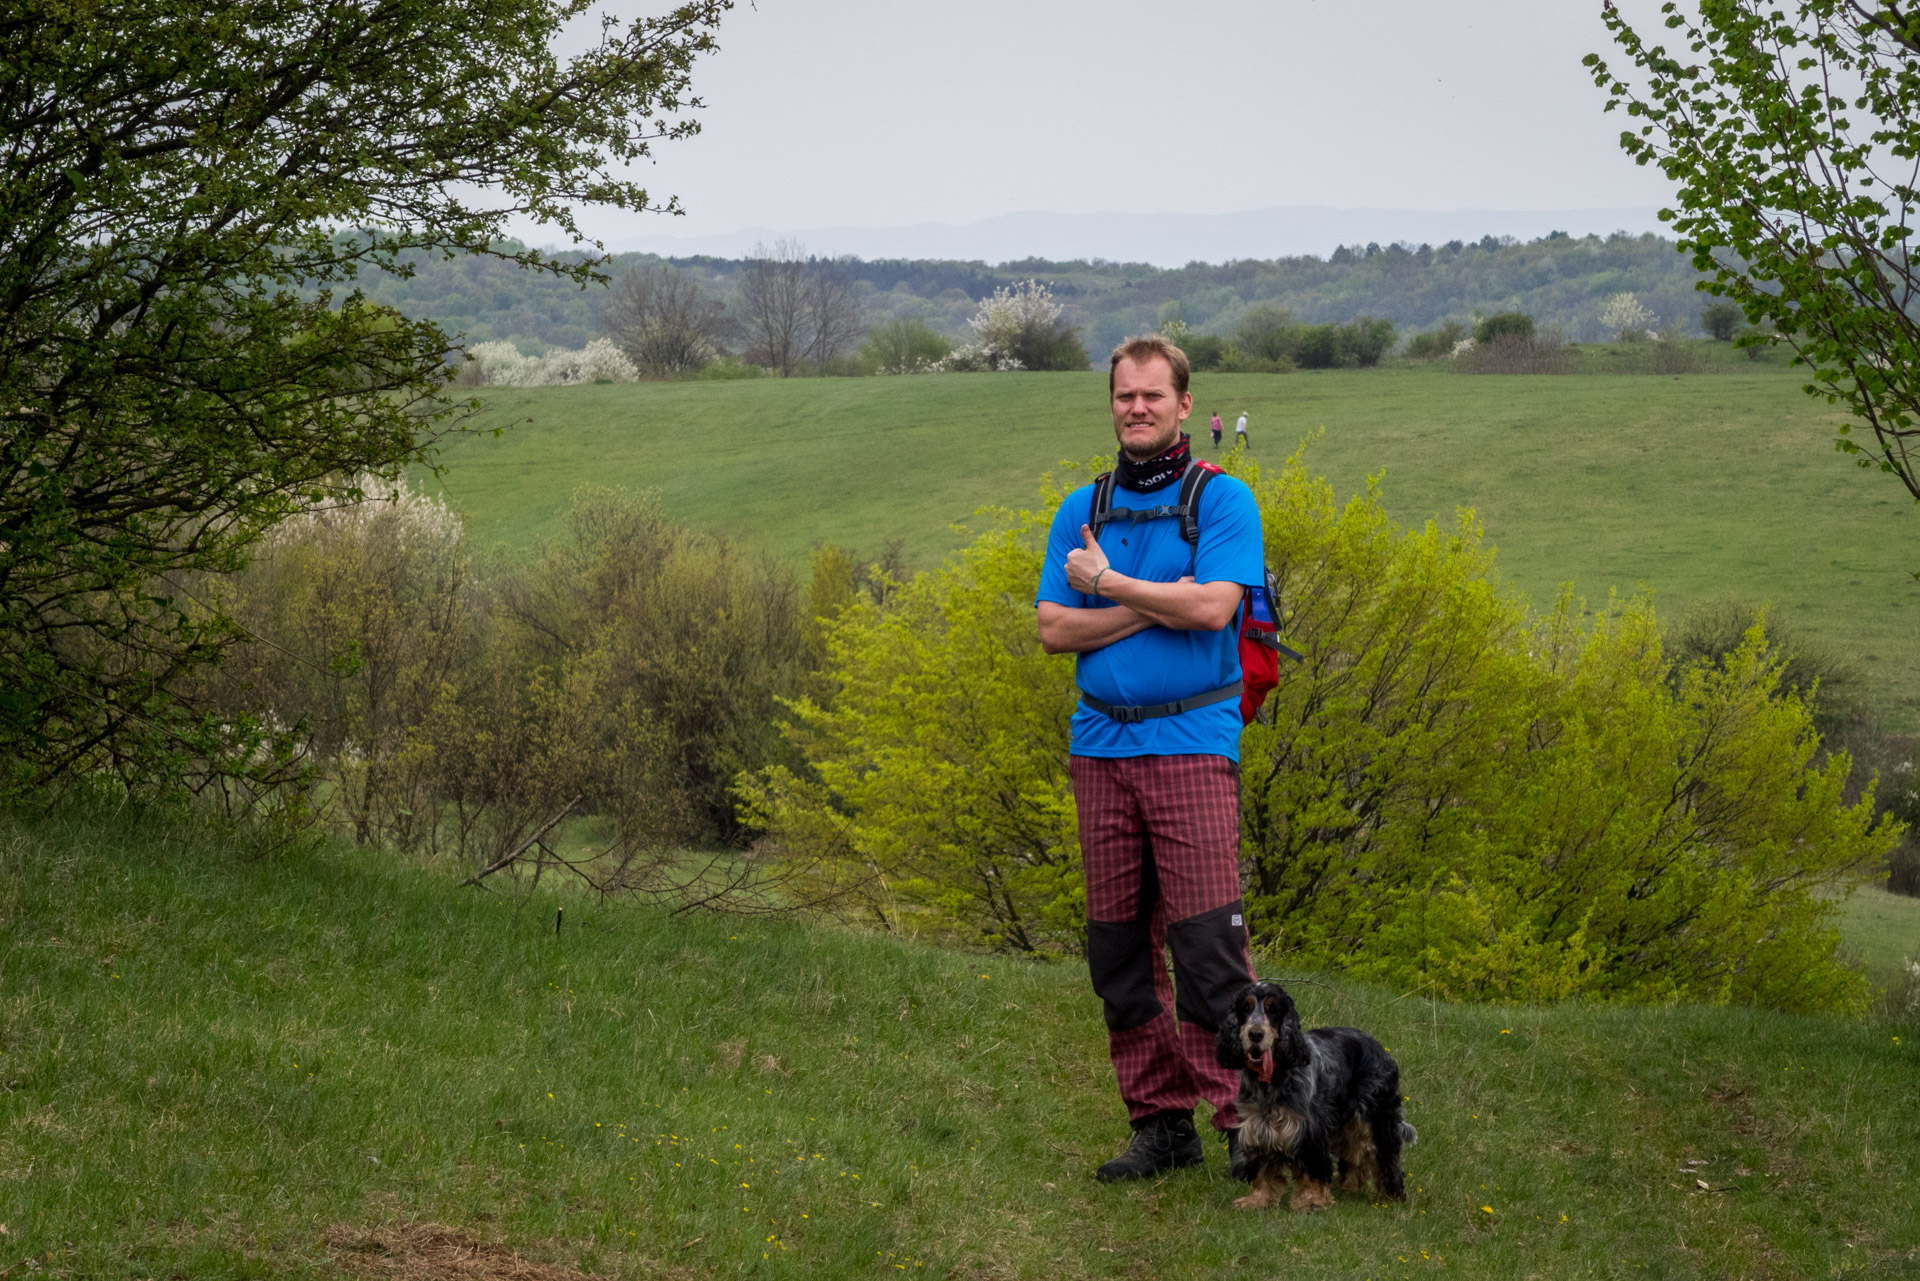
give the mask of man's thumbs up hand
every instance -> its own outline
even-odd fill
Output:
[[[1069,583],[1075,590],[1086,593],[1095,593],[1094,579],[1110,567],[1108,558],[1101,549],[1089,525],[1083,524],[1081,529],[1084,547],[1070,551],[1066,558],[1066,567]]]

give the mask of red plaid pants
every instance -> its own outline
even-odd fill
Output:
[[[1102,996],[1120,1093],[1134,1122],[1159,1111],[1191,1110],[1202,1098],[1213,1106],[1216,1129],[1237,1126],[1238,1073],[1218,1066],[1215,1049],[1219,1021],[1235,994],[1252,978],[1239,870],[1238,768],[1233,761],[1215,754],[1071,759],[1087,894],[1089,964],[1096,993]]]

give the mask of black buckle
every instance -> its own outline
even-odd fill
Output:
[[[1144,719],[1143,713],[1145,709],[1140,706],[1115,706],[1110,714],[1112,719],[1121,724],[1140,724]]]

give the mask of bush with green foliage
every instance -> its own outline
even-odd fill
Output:
[[[1333,966],[1466,999],[1730,1000],[1797,1009],[1855,1006],[1865,997],[1859,977],[1836,962],[1828,900],[1871,872],[1897,838],[1897,828],[1873,823],[1871,792],[1848,805],[1846,754],[1816,760],[1819,743],[1806,702],[1780,687],[1780,667],[1757,626],[1725,662],[1671,673],[1650,608],[1639,602],[1584,621],[1568,599],[1538,620],[1491,585],[1491,557],[1470,517],[1453,529],[1397,530],[1372,494],[1342,505],[1294,460],[1271,477],[1238,463],[1260,500],[1269,552],[1289,608],[1288,634],[1308,658],[1272,696],[1272,724],[1250,726],[1243,742],[1243,807],[1251,909],[1264,934],[1300,964]]]
[[[1717,341],[1731,342],[1745,318],[1741,308],[1735,303],[1723,301],[1710,304],[1701,310],[1700,317],[1701,328]]]
[[[1300,325],[1291,313],[1270,305],[1261,305],[1248,310],[1233,333],[1234,341],[1249,369],[1256,370],[1263,365],[1279,369],[1293,368],[1298,353]]]
[[[933,368],[951,352],[953,346],[945,337],[919,319],[897,319],[870,329],[858,353],[857,362],[863,373],[874,375],[894,375],[932,372]]]
[[[205,582],[203,594],[233,613],[252,639],[207,679],[206,701],[217,707],[266,709],[281,725],[297,726],[317,777],[321,818],[359,840],[479,862],[503,852],[574,796],[614,829],[653,843],[733,841],[740,836],[730,790],[734,777],[785,755],[775,722],[779,699],[799,692],[809,664],[802,597],[793,576],[664,518],[654,497],[585,486],[576,491],[563,538],[535,549],[531,560],[475,575],[459,520],[441,504],[403,489],[370,501],[316,506],[275,528],[260,559],[239,575]]]
[[[1466,324],[1449,319],[1432,331],[1413,335],[1410,339],[1405,354],[1411,360],[1432,360],[1451,356],[1458,344],[1470,335]]]
[[[1394,326],[1392,321],[1361,316],[1343,325],[1328,324],[1301,326],[1296,331],[1294,360],[1301,368],[1316,369],[1375,366],[1393,345]]]
[[[1078,950],[1083,936],[1084,907],[1066,739],[1076,700],[1070,659],[1044,653],[1035,630],[1032,607],[1046,517],[1028,512],[983,535],[950,563],[877,595],[853,599],[824,628],[831,697],[793,702],[788,734],[807,764],[803,771],[777,765],[740,782],[744,821],[767,832],[772,850],[829,879],[889,926],[955,933],[967,940],[1020,951]]]
[[[1482,318],[1474,325],[1472,336],[1477,344],[1484,344],[1506,339],[1528,340],[1534,338],[1536,329],[1534,318],[1525,312],[1506,311]]]
[[[315,8],[262,0],[118,0],[113,4],[10,8],[0,134],[32,143],[13,153],[0,184],[0,398],[7,420],[0,453],[0,791],[84,778],[169,789],[227,775],[254,776],[289,745],[260,751],[258,720],[181,703],[196,674],[242,639],[231,619],[191,608],[176,585],[180,577],[236,570],[275,522],[367,471],[390,475],[424,458],[459,407],[442,395],[458,343],[435,323],[368,302],[355,285],[362,272],[407,277],[413,256],[490,256],[587,285],[598,260],[504,246],[505,225],[523,218],[571,236],[579,205],[663,206],[630,178],[658,141],[693,132],[690,72],[731,0],[697,0],[658,15],[609,21],[587,51],[566,55],[556,42],[582,9],[570,0],[510,0],[457,10],[420,0]]]
[[[1187,357],[1190,368],[1195,371],[1211,371],[1234,363],[1239,351],[1228,340],[1218,335],[1193,332],[1184,321],[1170,320],[1161,325],[1159,333],[1180,348]]]
[[[1585,619],[1568,599],[1538,620],[1491,582],[1491,559],[1470,516],[1453,529],[1399,530],[1371,492],[1343,505],[1295,459],[1268,473],[1238,455],[1228,466],[1253,486],[1289,613],[1287,637],[1307,655],[1270,699],[1271,723],[1250,725],[1242,742],[1243,858],[1256,943],[1293,966],[1334,968],[1459,999],[1749,1002],[1789,1009],[1859,1008],[1865,985],[1836,959],[1831,900],[1879,867],[1899,828],[1874,822],[1871,789],[1849,804],[1847,755],[1820,758],[1808,704],[1780,686],[1781,668],[1757,625],[1726,660],[1671,673],[1651,610],[1640,602]],[[1045,511],[1007,519],[942,569],[918,576],[888,601],[849,608],[827,628],[832,699],[797,704],[790,732],[809,770],[772,769],[742,786],[750,817],[788,857],[830,867],[864,887],[875,910],[1023,951],[1074,946],[1082,903],[1065,756],[1074,697],[1071,659],[1041,652],[1030,615],[1047,519]]]
[[[730,355],[719,355],[710,360],[692,375],[695,381],[726,381],[763,378],[769,375],[765,369]]]
[[[1867,675],[1858,663],[1830,645],[1808,635],[1779,611],[1728,598],[1697,605],[1667,631],[1663,646],[1675,661],[1677,672],[1696,662],[1723,669],[1738,653],[1755,624],[1764,624],[1769,659],[1779,664],[1781,688],[1798,690],[1811,708],[1813,724],[1827,748],[1843,747],[1859,766],[1872,769],[1879,780],[1873,794],[1878,812],[1908,827],[1908,834],[1887,859],[1889,890],[1920,897],[1920,771],[1916,771],[1916,738],[1886,731],[1871,713]]]
[[[1619,134],[1620,145],[1639,165],[1655,164],[1673,186],[1673,208],[1663,211],[1697,270],[1711,274],[1698,286],[1738,304],[1749,322],[1769,323],[1809,372],[1804,391],[1844,406],[1872,432],[1861,442],[1843,420],[1835,444],[1860,464],[1894,475],[1920,499],[1914,444],[1920,443],[1920,319],[1912,303],[1920,278],[1910,240],[1920,199],[1913,159],[1920,151],[1920,15],[1909,0],[1794,0],[1789,3],[1663,3],[1658,27],[1685,55],[1645,39],[1630,16],[1607,4],[1600,17],[1631,65],[1615,68],[1593,53],[1584,59],[1610,110],[1624,106],[1635,125]]]

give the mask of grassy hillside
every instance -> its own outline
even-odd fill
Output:
[[[606,1276],[961,1276],[973,1278],[1197,1277],[1755,1278],[1908,1274],[1920,1261],[1920,1027],[1701,1009],[1459,1008],[1340,983],[1295,985],[1309,1018],[1372,1028],[1399,1056],[1420,1141],[1410,1154],[1410,1201],[1387,1208],[1350,1195],[1324,1216],[1236,1213],[1217,1149],[1206,1167],[1142,1186],[1100,1187],[1089,1176],[1125,1131],[1084,972],[797,924],[671,918],[627,905],[469,890],[367,853],[336,849],[258,860],[169,837],[154,823],[0,826],[0,1274],[60,1277],[470,1276],[427,1266],[477,1244]]]
[[[1305,436],[1324,430],[1307,462],[1349,492],[1380,474],[1387,506],[1403,520],[1450,519],[1457,506],[1476,508],[1512,580],[1542,603],[1568,582],[1591,600],[1651,587],[1665,615],[1728,593],[1786,608],[1803,632],[1834,641],[1864,664],[1894,722],[1910,727],[1920,716],[1913,508],[1890,479],[1854,468],[1829,448],[1839,416],[1801,393],[1792,371],[1762,367],[1679,378],[1603,376],[1467,377],[1429,368],[1195,377],[1196,420],[1247,410],[1257,455],[1277,462]],[[553,530],[579,482],[659,487],[669,512],[796,560],[825,538],[871,553],[895,537],[924,565],[962,541],[951,527],[983,504],[1031,504],[1041,471],[1112,449],[1102,374],[1026,374],[626,385],[488,392],[480,426],[506,429],[450,442],[445,490],[483,544],[515,548]]]
[[[1894,894],[1878,886],[1867,886],[1857,891],[1842,907],[1842,926],[1848,946],[1858,954],[1870,981],[1882,988],[1894,982],[1905,964],[1910,961],[1920,961],[1920,899]]]

